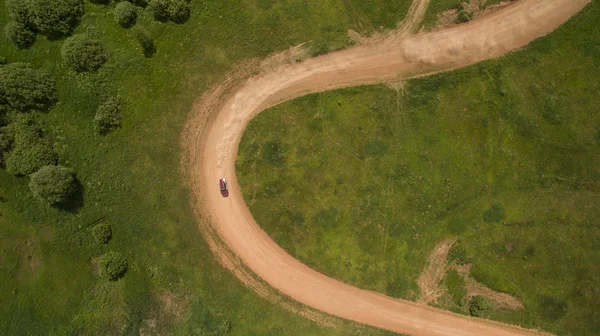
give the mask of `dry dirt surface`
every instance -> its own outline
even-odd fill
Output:
[[[240,259],[239,266],[229,265],[236,275],[243,277],[251,273],[242,269],[247,267],[268,284],[290,298],[326,313],[372,326],[410,335],[488,335],[528,335],[534,332],[489,321],[462,316],[416,303],[395,299],[351,286],[312,270],[285,252],[258,226],[245,203],[235,176],[235,162],[241,136],[248,122],[262,110],[284,101],[310,93],[361,84],[371,84],[408,78],[468,65],[483,60],[497,57],[524,46],[531,41],[552,31],[592,0],[520,0],[507,7],[476,19],[466,24],[442,30],[399,38],[391,37],[376,45],[355,47],[293,64],[286,64],[243,80],[239,85],[224,85],[205,95],[196,105],[182,138],[184,149],[183,167],[189,178],[201,227],[212,246],[217,240],[206,232],[216,232],[219,240]],[[218,188],[218,177],[227,177],[231,194],[227,198],[221,197]],[[215,252],[223,251],[223,247],[215,247]]]

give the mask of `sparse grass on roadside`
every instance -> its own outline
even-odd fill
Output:
[[[512,294],[524,304],[525,309],[485,311],[485,317],[529,327],[536,327],[562,335],[594,335],[600,328],[600,275],[596,271],[600,253],[600,143],[600,82],[600,32],[597,28],[600,2],[594,2],[548,37],[537,40],[524,50],[462,70],[406,82],[403,89],[394,90],[384,86],[359,87],[306,96],[265,111],[250,123],[242,139],[237,165],[238,177],[247,203],[258,222],[279,245],[311,267],[349,283],[397,297],[416,299],[419,295],[416,281],[432,248],[445,238],[460,237],[449,256],[453,262],[473,264],[471,276],[491,289]],[[277,161],[263,153],[277,147]],[[458,299],[461,295],[455,287],[451,297]]]

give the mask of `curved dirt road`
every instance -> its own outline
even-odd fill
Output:
[[[367,84],[409,77],[467,65],[498,56],[524,46],[531,41],[552,31],[592,0],[520,0],[512,5],[466,24],[443,30],[405,38],[391,37],[374,46],[353,48],[281,67],[248,79],[230,95],[208,95],[203,103],[193,112],[210,114],[210,123],[188,124],[186,143],[188,160],[186,168],[192,176],[193,190],[196,200],[203,205],[202,211],[227,245],[248,267],[271,286],[297,301],[327,313],[373,326],[411,335],[527,335],[533,332],[489,321],[467,317],[406,301],[398,300],[348,285],[310,269],[289,255],[272,241],[254,220],[245,203],[236,180],[235,163],[239,143],[245,126],[259,112],[276,104],[308,93],[361,84]],[[218,189],[218,179],[222,175],[229,180],[230,198],[221,198]]]

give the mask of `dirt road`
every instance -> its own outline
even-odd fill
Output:
[[[534,332],[479,319],[474,319],[410,302],[395,299],[347,285],[308,268],[277,246],[257,224],[245,204],[235,177],[235,162],[239,143],[245,126],[259,112],[278,103],[309,93],[337,88],[404,78],[467,65],[501,55],[524,46],[531,41],[552,31],[592,0],[521,0],[507,7],[466,24],[439,31],[401,38],[393,36],[375,45],[353,48],[297,63],[281,66],[266,73],[261,73],[247,80],[232,92],[209,94],[196,106],[195,115],[209,115],[206,119],[192,117],[184,136],[187,161],[184,166],[190,175],[195,198],[202,206],[201,212],[219,234],[223,241],[250,269],[271,286],[297,301],[330,314],[388,330],[413,335],[489,335],[528,335]],[[228,198],[221,197],[218,188],[218,178],[223,176],[229,180],[230,194]],[[205,120],[196,124],[195,120]]]

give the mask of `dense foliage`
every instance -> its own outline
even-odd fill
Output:
[[[18,48],[23,49],[30,47],[35,41],[35,33],[28,29],[26,25],[15,21],[10,21],[5,27],[4,33],[6,38],[16,45]]]
[[[189,0],[151,0],[148,6],[149,9],[157,20],[162,21],[172,20],[174,22],[179,23],[183,23],[189,18],[190,14],[190,5]]]
[[[55,0],[51,1],[45,0],[23,0],[30,3],[30,9],[33,14],[33,23],[36,29],[42,34],[52,39],[63,37],[71,34],[75,26],[84,14],[84,7],[83,0]]]
[[[116,5],[115,10],[115,20],[121,27],[128,28],[132,26],[136,23],[137,13],[134,5],[127,1],[125,1]]]
[[[100,134],[104,134],[109,132],[117,128],[121,125],[121,107],[119,101],[115,98],[108,98],[103,104],[98,107],[94,120],[94,127],[96,132]]]
[[[71,68],[77,72],[84,72],[97,71],[106,61],[108,57],[108,54],[102,42],[86,34],[77,34],[67,39],[61,49],[61,54],[66,64]]]
[[[44,70],[34,68],[30,65],[26,63],[12,63],[7,65],[0,67],[0,103],[3,101],[10,106],[18,111],[41,110],[47,110],[57,102],[57,90],[55,81],[49,73]]]
[[[108,252],[100,258],[98,263],[99,267],[99,274],[103,277],[109,280],[114,281],[118,279],[124,275],[127,269],[128,264],[126,259],[121,253],[117,252]]]
[[[471,298],[469,305],[469,311],[470,315],[478,317],[482,317],[486,313],[493,309],[493,305],[489,298],[482,296],[477,295]]]
[[[67,203],[74,195],[77,188],[77,184],[74,173],[71,169],[60,166],[55,166],[49,165],[40,168],[39,170],[31,175],[31,180],[29,186],[34,196],[43,203],[50,206],[55,206]]]
[[[43,137],[42,129],[32,116],[25,115],[23,116],[18,116],[16,120],[4,129],[4,138],[5,146],[9,149],[4,155],[4,163],[8,172],[14,175],[21,176],[25,176],[34,173],[43,166],[56,164],[58,157],[49,141]]]
[[[112,235],[112,231],[110,225],[109,225],[105,223],[100,223],[102,224],[98,224],[92,228],[92,234],[94,238],[98,243],[102,244],[106,244],[111,239]]]

